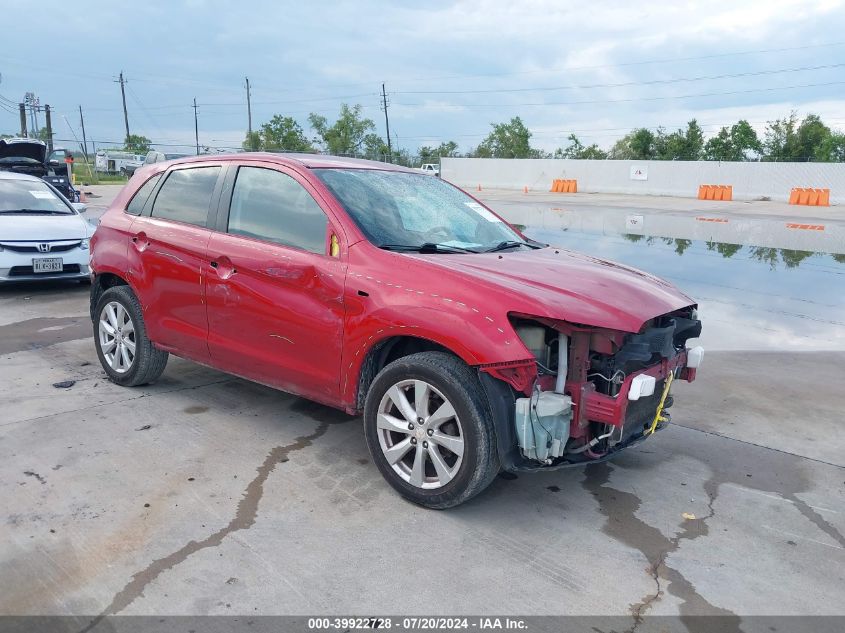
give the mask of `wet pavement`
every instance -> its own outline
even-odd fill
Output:
[[[669,279],[700,301],[707,355],[696,383],[678,386],[672,424],[652,439],[603,465],[497,479],[488,491],[464,506],[444,512],[425,511],[400,500],[383,481],[368,457],[359,419],[173,357],[156,385],[126,390],[105,381],[89,336],[87,288],[72,283],[0,288],[0,579],[0,614],[129,614],[616,614],[634,628],[641,616],[719,614],[726,631],[744,630],[749,615],[845,613],[845,442],[841,434],[845,371],[845,265],[832,237],[841,227],[827,218],[824,230],[778,228],[789,218],[728,217],[729,222],[704,222],[679,207],[656,213],[612,207],[558,210],[514,196],[491,203],[535,238],[629,264]],[[644,216],[633,230],[629,215]]]
[[[584,205],[577,199],[551,203],[537,202],[515,193],[508,197],[501,193],[491,199],[483,199],[533,239],[633,266],[672,282],[699,303],[701,319],[706,323],[700,342],[709,350],[845,350],[845,219],[814,224],[797,211],[794,217],[738,217],[720,208],[684,210],[677,199],[650,198],[653,207],[609,206]]]

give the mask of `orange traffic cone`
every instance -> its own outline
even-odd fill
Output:
[[[524,186],[523,191],[524,194],[527,194],[528,192],[528,187],[526,186]]]
[[[478,184],[477,187],[477,191],[482,191],[482,188],[480,184]]]

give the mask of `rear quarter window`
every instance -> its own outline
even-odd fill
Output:
[[[136,192],[125,209],[126,213],[134,215],[140,215],[150,195],[161,177],[161,173],[155,175],[144,183]]]

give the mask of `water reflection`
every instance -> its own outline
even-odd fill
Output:
[[[771,269],[775,270],[781,262],[787,268],[795,268],[804,260],[815,255],[823,255],[825,254],[811,251],[757,246],[743,247],[743,245],[723,242],[706,241],[705,244],[708,251],[714,251],[726,258],[730,258],[746,248],[751,257],[761,262],[768,263]],[[649,236],[638,234],[623,234],[624,238],[634,243],[643,242],[647,245],[653,245],[657,240],[667,245],[674,245],[674,252],[681,256],[694,241],[687,239]],[[833,260],[839,263],[845,263],[845,254],[831,254]]]
[[[527,225],[523,232],[533,239],[633,266],[668,280],[699,302],[699,311],[705,324],[701,342],[709,349],[750,350],[845,350],[845,254],[813,251],[635,234],[608,234],[574,230],[570,228]]]

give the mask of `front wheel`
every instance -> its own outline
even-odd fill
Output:
[[[147,384],[156,380],[164,370],[168,359],[168,353],[156,348],[147,336],[140,304],[136,296],[128,286],[116,286],[106,290],[100,297],[94,313],[95,317],[93,325],[96,351],[102,366],[110,381],[125,386],[135,386]]]
[[[468,366],[452,355],[440,352],[424,352],[401,358],[385,367],[374,380],[366,398],[364,418],[366,440],[373,459],[383,476],[398,492],[411,501],[430,508],[443,509],[460,504],[484,490],[497,474],[499,467],[494,430],[487,419],[485,399],[478,378]]]

